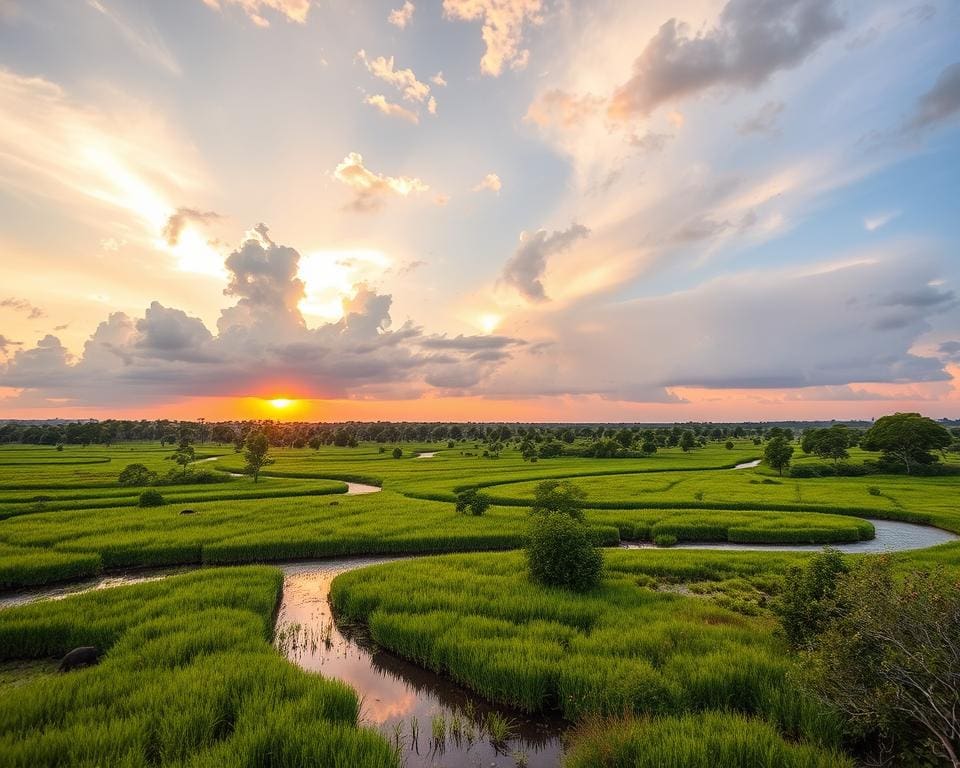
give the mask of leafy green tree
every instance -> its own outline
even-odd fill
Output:
[[[806,453],[811,453],[825,459],[832,459],[835,464],[849,456],[848,448],[851,442],[851,438],[846,427],[842,425],[835,425],[829,428],[808,430],[804,433],[801,443],[802,450]]]
[[[394,459],[398,459],[402,458],[403,454],[403,450],[399,447],[395,447],[392,452],[392,456]]]
[[[889,556],[865,558],[840,578],[836,588],[835,606],[822,632],[815,634],[803,656],[801,680],[808,690],[844,716],[859,735],[877,733],[894,748],[920,750],[922,759],[908,764],[946,764],[960,768],[960,579],[940,571],[910,573],[901,578],[895,573]]]
[[[696,446],[696,439],[694,433],[690,430],[684,430],[680,437],[679,444],[683,452],[688,452]]]
[[[733,450],[735,446],[733,442],[729,440],[725,442],[725,448],[728,450]]]
[[[658,449],[656,442],[652,440],[648,440],[642,444],[641,450],[644,454],[648,455],[652,455],[656,453]]]
[[[136,487],[149,485],[156,481],[157,477],[157,473],[149,469],[144,465],[140,463],[134,463],[126,466],[120,473],[118,477],[118,484],[125,487]]]
[[[195,451],[186,436],[180,440],[178,447],[171,457],[176,463],[183,467],[183,476],[186,477],[189,464],[195,460]]]
[[[937,460],[930,451],[945,449],[953,441],[946,428],[934,421],[917,413],[897,413],[879,418],[864,434],[860,442],[861,449],[872,451],[882,451],[885,457],[904,465],[907,474],[911,473],[912,467],[918,464],[924,465],[933,463]]]
[[[590,590],[599,583],[602,573],[603,559],[599,548],[593,543],[588,527],[580,520],[560,512],[551,512],[536,516],[525,552],[531,577],[534,581],[546,585],[580,591]]]
[[[586,497],[585,492],[577,485],[567,480],[546,480],[538,484],[535,489],[534,500],[531,511],[534,515],[546,515],[552,513],[560,513],[579,521],[583,521],[583,503]]]
[[[274,459],[269,456],[270,441],[261,430],[251,430],[245,439],[244,448],[245,470],[253,476],[254,482],[258,482],[259,475],[263,467],[274,463]]]
[[[458,493],[456,499],[456,510],[458,514],[464,514],[468,512],[475,516],[482,516],[490,506],[490,501],[488,496],[474,488],[470,488]]]
[[[764,459],[771,468],[778,470],[781,477],[783,474],[783,470],[789,467],[794,450],[793,446],[788,443],[785,437],[778,435],[769,440],[764,448]]]

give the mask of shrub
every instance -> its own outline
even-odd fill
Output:
[[[587,528],[582,521],[561,512],[549,512],[536,517],[526,550],[527,559],[531,577],[541,584],[581,591],[589,590],[599,583],[602,570],[602,554],[594,544]]]
[[[839,581],[842,575],[847,573],[849,569],[841,553],[836,550],[827,549],[816,555],[804,566],[794,566],[787,572],[782,595],[773,605],[789,642],[796,647],[805,646],[822,630],[836,613],[837,609],[835,598]]]
[[[164,497],[160,492],[154,489],[147,489],[140,494],[139,499],[139,507],[156,507],[164,504]]]
[[[728,450],[733,450],[735,446],[733,442],[728,440],[725,444],[725,448]]]
[[[577,520],[583,520],[583,503],[586,497],[585,493],[580,487],[568,480],[548,480],[538,483],[535,489],[534,500],[531,511],[535,514],[541,514],[560,513]]]
[[[402,458],[403,454],[403,450],[399,447],[395,447],[392,452],[392,456],[394,459],[398,459]]]
[[[880,496],[881,492],[880,488],[876,486],[869,486],[867,490],[871,496]]]
[[[137,487],[150,485],[157,480],[157,473],[149,469],[144,465],[140,463],[134,463],[126,466],[120,473],[118,477],[118,484],[125,487]]]
[[[677,542],[677,536],[670,534],[659,534],[654,539],[654,544],[659,547],[669,547],[674,546]]]
[[[475,516],[481,516],[486,512],[490,505],[489,497],[476,489],[472,488],[457,494],[456,503],[456,511],[460,514],[464,514],[468,512]]]

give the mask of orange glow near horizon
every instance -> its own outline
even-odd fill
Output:
[[[266,401],[273,407],[279,409],[284,409],[292,405],[295,401],[291,399],[283,398],[277,398]]]

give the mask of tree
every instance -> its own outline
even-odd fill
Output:
[[[785,437],[778,435],[767,443],[764,449],[764,458],[767,464],[772,468],[778,470],[781,477],[783,474],[783,470],[789,466],[794,449],[787,441]]]
[[[932,464],[938,459],[929,452],[944,449],[952,443],[951,434],[941,425],[917,413],[897,413],[879,418],[864,434],[860,444],[861,448],[870,451],[883,451],[884,457],[904,465],[907,474],[911,473],[912,466],[919,464]]]
[[[134,487],[150,485],[157,479],[157,473],[150,470],[144,465],[140,463],[134,463],[126,466],[121,472],[118,477],[118,484],[125,487]]]
[[[580,520],[559,512],[551,512],[536,517],[525,552],[531,577],[541,584],[582,591],[595,587],[599,583],[602,573],[602,554],[592,541],[587,526]]]
[[[729,440],[725,442],[725,448],[728,450],[733,450],[735,446],[733,442]]]
[[[183,467],[183,476],[186,476],[188,467],[195,459],[195,450],[186,437],[182,437],[177,448],[171,457],[175,462]]]
[[[641,450],[644,454],[648,455],[652,455],[656,453],[658,448],[656,443],[652,440],[648,440],[642,444]]]
[[[695,434],[689,430],[685,430],[680,437],[679,444],[684,452],[688,452],[694,448],[696,444]]]
[[[458,514],[464,514],[468,512],[475,516],[482,516],[490,505],[489,497],[473,487],[457,494],[456,501],[456,510]]]
[[[269,455],[269,442],[265,434],[259,430],[253,430],[248,433],[244,443],[245,470],[253,476],[254,482],[258,482],[259,475],[263,467],[275,463]]]
[[[802,450],[806,453],[811,453],[826,459],[832,459],[836,465],[840,460],[848,457],[849,453],[847,449],[851,441],[847,428],[842,425],[835,425],[829,428],[808,430],[804,433],[801,443]]]
[[[877,732],[890,743],[901,747],[910,740],[920,741],[920,748],[931,756],[960,768],[960,580],[941,572],[913,572],[899,579],[888,556],[865,558],[838,580],[834,613],[821,633],[815,636],[804,656],[802,682],[808,690],[847,717],[863,733]]]
[[[398,459],[402,458],[403,454],[403,450],[399,447],[395,447],[392,452],[392,456],[394,459]]]
[[[586,497],[585,492],[578,486],[568,480],[546,480],[538,484],[535,489],[534,501],[531,512],[536,515],[546,515],[552,513],[560,513],[579,521],[583,520],[582,504]]]

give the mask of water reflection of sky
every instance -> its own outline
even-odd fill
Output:
[[[343,571],[386,561],[382,558],[354,558],[331,562],[317,562],[285,566],[284,594],[277,622],[277,646],[298,666],[350,684],[361,699],[361,721],[381,731],[392,743],[399,739],[406,767],[412,768],[442,766],[513,766],[524,763],[517,753],[523,753],[530,768],[553,768],[559,764],[561,724],[551,719],[526,718],[518,713],[498,710],[442,677],[373,646],[359,629],[338,628],[333,622],[327,597],[332,579]],[[493,745],[484,732],[485,719],[490,711],[503,712],[515,722],[515,736],[503,745]],[[446,723],[443,741],[432,739],[432,721],[441,715]]]

